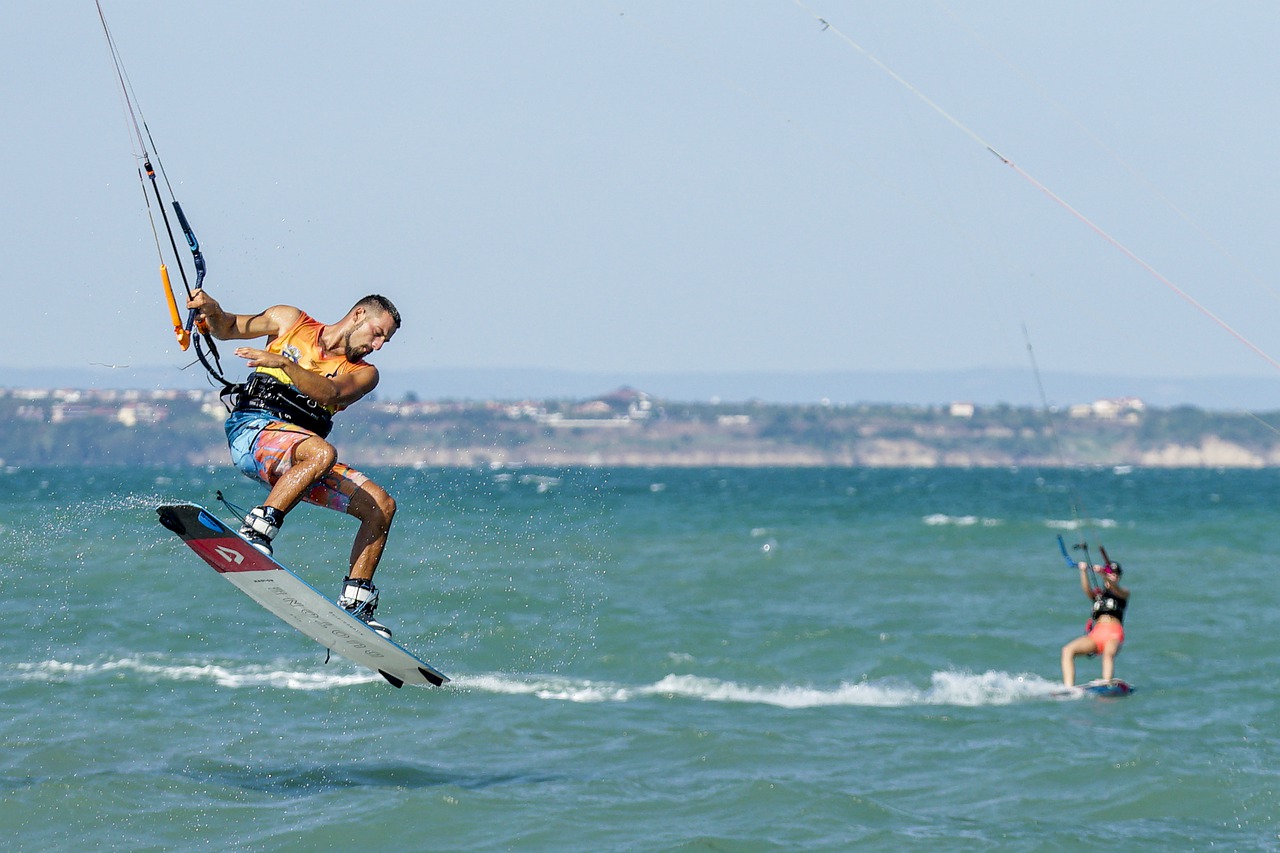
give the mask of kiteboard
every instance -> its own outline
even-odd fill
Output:
[[[1120,679],[1102,680],[1100,679],[1081,685],[1081,689],[1087,694],[1100,697],[1120,697],[1130,695],[1135,689],[1132,685]]]
[[[1056,698],[1069,698],[1079,696],[1091,696],[1103,698],[1115,698],[1127,696],[1134,692],[1135,688],[1128,683],[1120,679],[1103,680],[1100,679],[1072,687],[1065,687],[1053,693]]]
[[[190,548],[224,578],[260,605],[300,632],[348,660],[377,672],[397,688],[407,684],[440,686],[450,679],[399,645],[383,637],[276,561],[258,550],[206,509],[191,504],[161,506],[157,508],[161,524],[182,538]]]

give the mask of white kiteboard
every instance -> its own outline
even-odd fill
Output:
[[[397,644],[385,638],[312,587],[291,571],[255,548],[210,512],[198,505],[182,504],[157,507],[161,524],[181,537],[189,547],[225,579],[260,605],[300,632],[348,660],[376,671],[397,688],[407,684],[439,686],[449,681],[447,677]]]

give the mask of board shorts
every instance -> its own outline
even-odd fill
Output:
[[[315,433],[259,412],[234,412],[227,420],[225,426],[232,461],[245,476],[271,487],[294,465],[294,449],[308,438],[317,437]],[[309,503],[346,513],[352,497],[369,478],[341,462],[335,462],[331,470],[305,493],[302,499]]]
[[[1089,639],[1093,641],[1095,648],[1094,654],[1101,654],[1107,642],[1113,639],[1118,640],[1119,645],[1123,645],[1125,636],[1122,623],[1114,621],[1108,621],[1095,624],[1088,634]]]

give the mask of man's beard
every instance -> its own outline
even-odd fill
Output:
[[[371,346],[361,347],[353,347],[351,343],[351,338],[354,332],[360,328],[359,326],[347,332],[343,339],[345,356],[349,362],[357,362],[361,360],[373,350]]]

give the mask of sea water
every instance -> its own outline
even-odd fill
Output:
[[[0,537],[6,598],[0,665],[0,832],[28,850],[1017,850],[1280,850],[1277,634],[1280,471],[723,469],[375,470],[401,508],[378,579],[394,638],[454,678],[444,689],[395,688],[289,629],[222,580],[156,521],[155,505],[188,500],[214,506],[215,491],[250,506],[262,493],[227,468],[176,470],[12,469],[0,476]],[[1138,688],[1125,699],[1056,699],[1060,646],[1082,632],[1089,604],[1057,547],[1058,534],[1122,561],[1132,595],[1117,673]],[[304,505],[289,516],[276,555],[318,588],[336,594],[355,529],[353,519]],[[1080,679],[1098,677],[1097,660],[1080,660]]]

